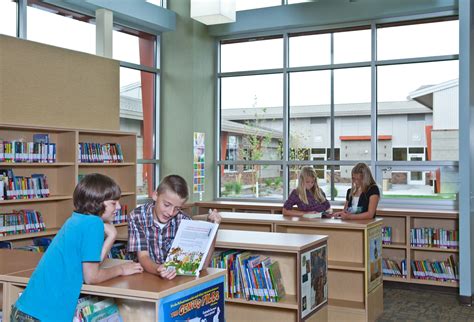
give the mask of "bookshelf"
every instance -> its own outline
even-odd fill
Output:
[[[183,276],[179,276],[171,281],[166,281],[146,272],[141,274],[118,277],[97,285],[83,285],[81,295],[92,295],[113,298],[117,304],[124,321],[170,321],[161,313],[162,303],[165,307],[171,297],[176,302],[181,301],[180,294],[185,299],[191,297],[186,294],[189,290],[200,293],[211,284],[214,288],[223,282],[225,270],[208,268],[202,271],[199,278]],[[10,309],[18,297],[20,292],[25,288],[42,254],[20,251],[0,249],[0,305],[3,310],[4,317],[9,317]],[[111,265],[121,263],[121,260],[113,260]]]
[[[308,235],[328,235],[328,284],[329,288],[328,317],[330,321],[350,320],[355,321],[374,321],[383,313],[383,291],[381,259],[380,255],[380,267],[376,270],[372,265],[370,247],[374,239],[373,234],[380,236],[380,241],[378,245],[381,249],[381,229],[383,223],[382,219],[347,221],[339,219],[310,219],[299,217],[287,217],[276,214],[271,215],[267,214],[227,212],[221,212],[222,218],[220,229],[228,229],[243,230],[250,232],[257,227],[266,227],[273,233]],[[203,215],[194,217],[198,219],[204,219]],[[372,275],[375,270],[378,275]]]
[[[0,162],[0,169],[13,169],[15,176],[29,176],[35,173],[41,173],[46,175],[50,192],[49,198],[42,198],[7,200],[0,200],[0,207],[2,213],[18,209],[35,209],[41,213],[47,229],[42,232],[0,236],[0,241],[14,241],[15,245],[21,246],[29,242],[32,238],[42,236],[54,236],[73,210],[72,195],[80,175],[97,172],[110,176],[119,184],[122,190],[121,203],[127,205],[129,210],[136,206],[136,134],[116,131],[107,131],[25,126],[9,124],[0,124],[0,141],[7,141],[21,140],[32,143],[34,134],[45,134],[49,135],[49,141],[56,144],[57,161],[53,163],[11,162]],[[77,145],[82,141],[101,143],[119,143],[122,147],[124,158],[123,163],[92,163],[84,164],[79,161]],[[118,229],[126,229],[125,225],[119,225]]]
[[[459,213],[456,211],[445,211],[414,209],[405,209],[387,208],[379,207],[377,210],[377,217],[383,218],[384,222],[383,226],[392,227],[392,244],[382,244],[383,252],[383,257],[393,260],[400,266],[401,260],[406,260],[407,266],[407,277],[405,278],[384,275],[384,281],[393,281],[397,282],[452,287],[459,287],[459,282],[449,282],[419,279],[415,279],[409,263],[413,260],[445,260],[452,255],[458,260],[459,258],[459,249],[453,249],[432,248],[424,247],[415,247],[410,245],[410,229],[428,227],[459,231]],[[195,202],[196,213],[201,214],[205,214],[208,208],[215,208],[222,212],[230,211],[234,212],[238,211],[248,213],[259,213],[274,214],[281,213],[282,203],[238,202],[240,201],[208,201],[204,202]],[[235,229],[273,231],[272,225],[266,220],[255,220],[255,218],[244,218],[238,217],[233,219],[231,229]]]
[[[253,254],[264,255],[279,263],[283,284],[286,294],[284,298],[277,302],[248,300],[241,298],[226,298],[226,315],[228,321],[249,321],[250,315],[254,321],[264,320],[269,321],[327,321],[327,299],[316,306],[316,301],[312,312],[310,298],[304,299],[308,306],[303,310],[302,305],[304,292],[301,277],[308,272],[302,269],[302,258],[321,248],[327,249],[327,236],[259,232],[235,230],[224,230],[220,229],[217,235],[215,251],[224,250],[232,250],[249,251]]]
[[[445,261],[451,256],[458,261],[459,259],[459,247],[455,248],[423,247],[415,246],[411,244],[410,231],[417,228],[428,228],[443,229],[453,231],[459,231],[458,220],[458,213],[453,211],[424,211],[409,209],[382,209],[377,212],[378,216],[382,217],[384,221],[384,226],[392,227],[392,243],[383,245],[383,256],[395,261],[400,265],[401,260],[406,260],[407,266],[407,274],[406,278],[390,276],[384,276],[384,280],[406,283],[420,284],[451,287],[459,287],[459,281],[446,281],[423,279],[415,278],[410,264],[412,260],[419,261],[423,260],[434,261]]]

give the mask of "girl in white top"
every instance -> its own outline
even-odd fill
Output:
[[[354,166],[351,173],[352,175],[352,187],[347,191],[345,204],[343,210],[332,215],[335,217],[345,219],[371,219],[375,217],[377,207],[380,197],[380,192],[372,175],[369,167],[364,163],[359,163]]]

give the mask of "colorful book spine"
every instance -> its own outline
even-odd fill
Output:
[[[450,255],[446,260],[442,261],[416,260],[411,261],[412,277],[416,279],[437,280],[435,281],[454,282],[459,281],[459,277],[458,262],[454,256],[455,255]]]
[[[264,301],[277,302],[283,298],[285,294],[278,262],[274,261],[269,257],[253,254],[247,251],[227,250],[229,251],[218,251],[214,253],[211,262],[211,267],[222,268],[227,268],[227,273],[224,290],[226,298],[241,298],[254,301]]]
[[[14,210],[10,212],[6,213],[0,213],[0,236],[12,235],[29,233],[40,232],[46,230],[46,226],[43,219],[42,215],[39,211],[33,210],[24,209],[22,210]]]
[[[449,230],[441,228],[435,228],[424,227],[420,228],[412,228],[410,231],[410,243],[412,247],[427,247],[434,248],[455,249],[459,249],[459,239],[457,230]]]
[[[84,163],[122,163],[124,160],[123,152],[119,143],[104,143],[80,142],[78,145],[79,162]]]

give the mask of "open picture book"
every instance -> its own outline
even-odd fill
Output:
[[[191,220],[185,220],[180,223],[175,239],[174,239],[166,260],[164,264],[167,269],[175,269],[178,276],[179,275],[185,275],[198,276],[203,266],[215,237],[218,229],[218,224],[203,221]]]

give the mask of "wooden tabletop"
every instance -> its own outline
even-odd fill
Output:
[[[328,240],[326,235],[312,235],[304,234],[282,233],[260,232],[236,230],[219,230],[217,236],[216,243],[216,247],[241,249],[250,250],[289,252],[298,252],[303,250],[323,243]]]
[[[231,201],[219,200],[217,201],[209,201],[195,202],[194,205],[200,207],[208,207],[210,208],[215,207],[219,208],[222,207],[226,207],[239,209],[271,210],[281,210],[283,206],[283,202],[262,202],[240,201]],[[382,215],[389,215],[393,213],[404,214],[411,214],[413,213],[417,215],[429,214],[434,215],[451,215],[456,216],[460,213],[458,210],[434,210],[414,208],[399,208],[377,207],[377,214]],[[342,209],[343,205],[334,205],[330,207],[335,210]]]
[[[333,227],[337,229],[365,229],[382,223],[383,219],[379,218],[360,220],[346,220],[335,218],[310,219],[310,218],[291,216],[284,216],[280,214],[263,214],[239,212],[218,212],[221,214],[223,223],[229,222],[236,223],[260,223],[262,224],[273,223],[281,225],[293,225],[300,226],[302,225],[310,227]],[[205,215],[200,215],[192,217],[199,220],[205,219]]]
[[[226,270],[212,268],[208,268],[201,271],[200,277],[178,276],[172,280],[165,280],[155,275],[146,272],[139,274],[118,277],[96,285],[90,285],[84,284],[82,288],[83,293],[105,296],[117,296],[154,301],[169,295],[195,286],[225,275]],[[34,271],[36,265],[41,257],[41,254],[26,251],[6,250],[0,249],[0,281],[14,282],[26,285]],[[119,264],[124,261],[118,260],[113,260],[108,263]],[[11,258],[11,260],[6,259]]]

